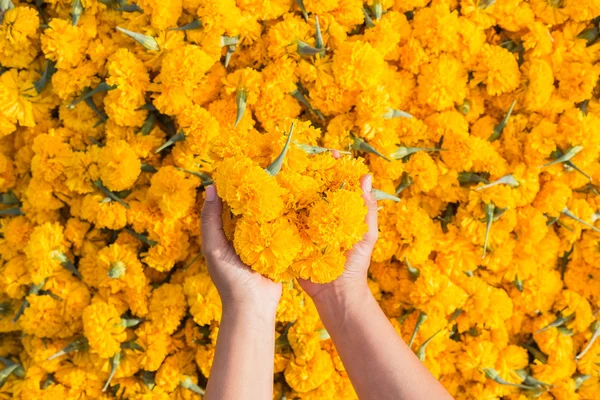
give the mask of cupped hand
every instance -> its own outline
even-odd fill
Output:
[[[378,224],[377,201],[372,190],[372,175],[365,175],[361,177],[360,184],[363,192],[362,196],[367,207],[368,211],[365,220],[368,226],[368,230],[361,240],[350,250],[346,254],[345,272],[331,283],[319,284],[306,280],[299,279],[300,285],[313,300],[317,300],[322,297],[329,295],[339,295],[345,292],[357,292],[367,288],[367,275],[373,249],[378,237]]]
[[[205,200],[202,210],[201,218],[202,238],[202,250],[208,266],[208,271],[219,293],[224,307],[232,306],[255,307],[261,310],[274,312],[281,296],[282,288],[281,283],[276,283],[254,271],[242,262],[224,233],[222,218],[223,204],[217,193],[215,185],[206,186]]]

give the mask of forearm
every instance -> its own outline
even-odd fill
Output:
[[[216,347],[214,360],[206,392],[205,400],[222,400],[246,398],[250,394],[253,399],[272,400],[273,381],[274,337],[275,313],[263,310],[258,307],[251,308],[236,306],[224,307]]]
[[[433,399],[452,399],[446,391],[428,371],[398,335],[365,284],[350,290],[339,292],[334,291],[315,300],[321,318],[333,341],[355,389],[360,399],[394,400]]]

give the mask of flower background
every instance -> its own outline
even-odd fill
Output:
[[[596,399],[600,397],[600,232],[595,223],[600,217],[600,63],[599,0],[541,0],[367,0],[78,0],[0,1],[0,6],[0,257],[0,398],[31,399],[191,399],[200,397],[210,372],[222,307],[200,251],[200,214],[204,186],[214,180],[228,207],[223,216],[226,231],[243,260],[270,277],[284,281],[284,292],[277,313],[274,399],[351,399],[356,397],[339,358],[311,302],[292,278],[300,276],[327,282],[342,273],[343,252],[365,233],[357,179],[371,172],[380,198],[379,231],[368,284],[397,331],[456,399]],[[287,154],[275,174],[268,173],[285,147]],[[336,160],[327,149],[338,149],[343,156]]]

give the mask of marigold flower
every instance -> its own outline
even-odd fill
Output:
[[[128,145],[125,141],[112,142],[101,148],[98,154],[98,159],[99,175],[102,182],[110,191],[119,191],[131,188],[137,179],[140,173],[141,164],[134,151]]]
[[[98,301],[85,308],[83,315],[83,328],[85,336],[88,340],[90,347],[90,351],[97,354],[103,358],[109,358],[121,351],[120,347],[121,343],[125,341],[127,337],[125,330],[125,325],[121,323],[121,319],[115,307],[106,303]]]
[[[344,189],[332,192],[327,192],[324,198],[313,205],[309,211],[308,225],[310,236],[320,248],[325,248],[330,246],[334,249],[349,249],[360,240],[367,231],[367,227],[364,222],[367,211],[362,197],[359,193]]]

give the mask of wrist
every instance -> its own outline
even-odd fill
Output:
[[[252,321],[263,322],[267,324],[275,323],[275,319],[277,304],[272,304],[272,302],[250,301],[239,301],[222,299],[222,303],[223,309],[222,314],[222,318],[228,318],[252,320]]]
[[[373,297],[366,280],[349,280],[339,279],[329,284],[312,297],[313,301],[318,308],[335,309],[335,308],[352,306]]]

